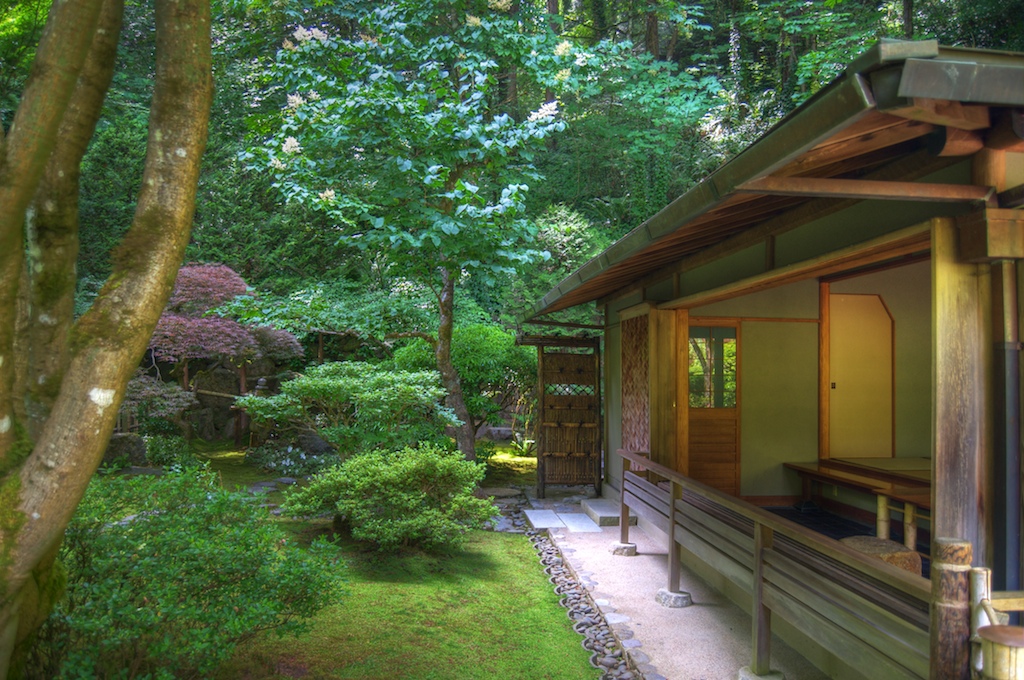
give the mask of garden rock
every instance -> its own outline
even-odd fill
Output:
[[[298,447],[308,454],[321,455],[333,453],[335,449],[326,441],[314,433],[301,433],[296,439],[296,443]]]
[[[121,466],[126,462],[132,466],[143,466],[147,465],[145,440],[137,434],[131,433],[119,433],[112,435],[101,464],[102,467]]]

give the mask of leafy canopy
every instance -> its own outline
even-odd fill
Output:
[[[342,237],[353,238],[362,248],[387,250],[391,259],[402,264],[408,274],[431,280],[437,267],[483,275],[511,270],[540,255],[529,248],[534,230],[521,214],[527,183],[537,177],[530,163],[546,136],[564,127],[552,103],[519,120],[501,110],[503,76],[515,67],[519,80],[543,80],[553,53],[553,34],[527,4],[514,14],[477,2],[429,2],[404,0],[370,8],[359,16],[356,37],[338,37],[330,26],[297,27],[278,53],[274,73],[288,94],[277,133],[249,156],[250,163],[268,166],[287,199],[316,205],[332,217]]]

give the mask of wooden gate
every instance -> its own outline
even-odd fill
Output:
[[[600,392],[600,339],[588,339],[532,336],[520,339],[521,344],[538,346],[538,371],[537,494],[543,499],[546,485],[555,484],[565,485],[594,484],[596,492],[600,494],[602,475],[602,426]]]

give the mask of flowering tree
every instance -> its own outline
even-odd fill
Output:
[[[465,275],[488,281],[546,255],[531,247],[536,227],[525,218],[523,201],[528,182],[537,178],[530,161],[548,135],[562,128],[554,101],[519,119],[501,109],[509,95],[510,72],[520,84],[553,84],[555,37],[532,3],[416,0],[396,0],[382,5],[360,5],[356,37],[339,37],[327,26],[297,27],[278,53],[275,78],[289,93],[278,132],[250,157],[271,170],[286,199],[316,205],[331,217],[343,235],[363,247],[383,254],[402,275],[430,288],[436,301],[437,332],[419,332],[431,344],[450,406],[462,423],[457,436],[459,448],[468,459],[474,457],[474,432],[451,355],[456,285]]]

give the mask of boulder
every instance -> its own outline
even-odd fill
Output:
[[[145,440],[140,435],[133,433],[115,433],[111,437],[100,467],[110,467],[143,466],[147,464]]]

